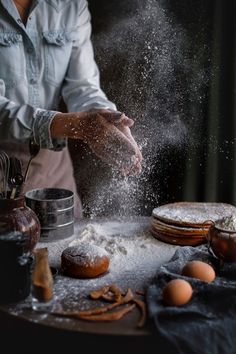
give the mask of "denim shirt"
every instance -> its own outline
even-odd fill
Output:
[[[90,15],[87,0],[34,0],[26,26],[22,23],[17,10],[12,0],[0,0],[0,143],[24,143],[33,135],[43,148],[55,150],[60,149],[66,144],[66,139],[61,143],[60,139],[51,139],[50,132],[50,125],[54,116],[58,111],[58,106],[62,96],[69,112],[85,111],[94,108],[105,108],[116,109],[115,105],[109,101],[100,87],[99,71],[94,60],[94,55],[90,37],[91,31]]]

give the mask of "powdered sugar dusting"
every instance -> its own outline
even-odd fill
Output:
[[[76,243],[76,241],[72,241],[75,243],[71,245],[63,251],[63,254],[66,255],[67,260],[72,259],[77,256],[79,257],[79,263],[82,264],[87,267],[91,264],[97,263],[96,262],[98,257],[108,256],[108,253],[102,248],[95,245],[90,244],[81,242],[80,243]]]

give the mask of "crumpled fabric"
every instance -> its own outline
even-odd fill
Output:
[[[197,247],[182,247],[178,248],[171,260],[160,268],[153,282],[149,287],[147,291],[147,302],[149,315],[152,327],[154,331],[157,344],[162,347],[166,354],[170,353],[179,354],[236,354],[236,263],[232,264],[221,264],[208,250],[208,246],[204,245]],[[162,290],[168,281],[179,278],[189,281],[193,289],[193,296],[190,302],[181,307],[169,306],[164,306],[162,302]],[[216,274],[216,279],[210,283],[180,275],[184,265],[190,260],[200,260],[209,263],[215,268]]]

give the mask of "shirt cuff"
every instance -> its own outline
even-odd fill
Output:
[[[52,121],[56,114],[61,112],[55,111],[39,109],[36,109],[34,115],[35,122],[34,124],[33,131],[36,142],[40,145],[41,148],[50,149],[50,150],[59,151],[63,149],[63,148],[67,146],[67,139],[65,138],[55,139],[51,137],[50,128]]]

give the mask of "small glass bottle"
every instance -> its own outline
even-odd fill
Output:
[[[39,248],[34,251],[35,261],[32,276],[32,309],[36,311],[52,311],[55,305],[56,305],[56,301],[53,290],[53,278],[51,270],[49,265],[48,258],[48,248]]]

